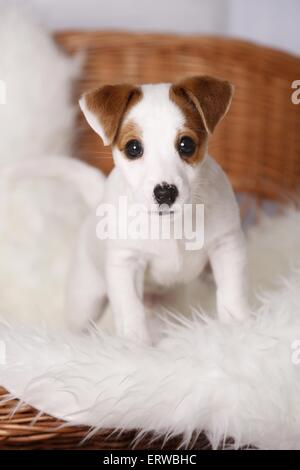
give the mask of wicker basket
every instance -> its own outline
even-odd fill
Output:
[[[236,190],[254,195],[258,203],[267,198],[280,199],[283,194],[288,195],[300,184],[300,106],[291,103],[292,81],[300,78],[300,59],[284,53],[237,40],[208,37],[183,37],[167,35],[139,35],[123,33],[67,32],[56,35],[56,40],[69,53],[83,51],[86,57],[83,75],[75,92],[76,100],[82,91],[102,83],[130,82],[139,83],[166,81],[174,81],[187,75],[210,74],[228,79],[236,86],[235,98],[228,117],[221,123],[211,142],[210,151],[228,173]],[[28,449],[77,448],[88,428],[71,426],[58,429],[60,423],[52,417],[43,415],[36,418],[37,411],[26,405],[22,405],[15,414],[10,415],[15,402],[0,405],[0,449],[24,448]],[[111,150],[103,147],[98,137],[88,128],[82,116],[78,116],[77,141],[75,151],[79,157],[107,172],[112,168]],[[136,434],[133,430],[120,435],[112,434],[112,430],[103,430],[79,448],[104,449],[129,449]],[[135,448],[161,448],[164,439],[153,441],[153,435],[148,435]],[[204,436],[199,437],[193,447],[205,449],[210,446]],[[164,448],[175,449],[180,441],[180,436],[165,443]],[[0,389],[0,394],[7,393]]]
[[[293,81],[300,78],[300,59],[287,54],[241,41],[211,37],[186,37],[166,35],[140,35],[121,33],[70,32],[58,34],[57,40],[70,54],[81,50],[87,54],[83,76],[77,91],[77,95],[102,83],[111,83],[124,82],[141,83],[177,80],[185,76],[196,74],[209,74],[228,79],[237,87],[232,106],[228,115],[218,128],[211,142],[210,151],[229,175],[236,190],[249,192],[260,198],[276,198],[282,189],[291,190],[299,183],[300,177],[299,157],[300,153],[300,107],[291,102],[292,89],[291,85]],[[80,116],[77,149],[82,158],[108,172],[112,166],[110,149],[102,146],[99,138],[86,124],[84,118]]]

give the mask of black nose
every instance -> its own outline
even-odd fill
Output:
[[[155,186],[153,193],[154,193],[154,197],[156,201],[159,205],[166,204],[170,207],[175,201],[178,195],[178,190],[176,186],[172,184],[169,184],[165,182],[162,182],[164,183]]]

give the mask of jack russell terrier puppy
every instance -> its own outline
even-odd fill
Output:
[[[202,204],[204,208],[204,245],[196,250],[187,250],[185,239],[138,239],[127,237],[99,239],[96,233],[96,211],[88,217],[81,229],[70,273],[68,288],[67,312],[72,326],[80,330],[100,314],[108,297],[113,313],[117,332],[122,336],[145,343],[149,341],[144,302],[145,294],[157,293],[187,285],[201,274],[206,264],[210,262],[217,287],[217,309],[220,320],[243,319],[249,312],[246,290],[246,258],[243,234],[241,228],[238,206],[230,183],[220,167],[207,153],[208,140],[218,123],[224,116],[229,108],[233,93],[233,86],[228,82],[206,76],[199,76],[184,79],[176,84],[118,85],[106,85],[85,94],[80,100],[80,106],[89,124],[106,145],[111,145],[115,166],[106,181],[102,203],[117,208],[121,197],[125,197],[130,207],[136,203],[158,219],[164,219],[166,215],[176,217],[175,208],[191,205]],[[128,214],[120,214],[124,224]]]

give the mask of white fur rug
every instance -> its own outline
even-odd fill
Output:
[[[61,174],[39,176],[39,180],[24,178],[14,182],[14,189],[7,183],[4,191],[11,191],[12,197],[5,200],[10,206],[8,223],[0,235],[0,267],[1,307],[0,338],[2,342],[1,384],[16,396],[44,411],[64,419],[93,426],[94,430],[101,427],[138,428],[143,432],[150,430],[169,435],[183,433],[186,443],[194,432],[204,430],[215,448],[228,436],[234,438],[236,447],[251,444],[260,448],[300,448],[300,213],[292,210],[275,219],[264,218],[249,234],[250,263],[257,306],[254,317],[241,324],[223,325],[214,319],[213,284],[209,278],[204,279],[194,291],[193,300],[198,306],[193,319],[163,311],[152,314],[151,326],[156,342],[156,347],[139,347],[126,343],[99,329],[85,335],[75,336],[62,328],[63,287],[74,233],[92,201],[84,201],[71,176],[68,186]],[[87,169],[86,178],[93,182],[96,194],[102,176]],[[109,310],[100,327],[110,323]]]
[[[69,153],[74,136],[73,131],[77,108],[72,101],[72,83],[79,78],[81,71],[81,57],[69,57],[60,50],[32,13],[27,2],[15,2],[4,0],[0,0],[0,130],[1,134],[0,143],[0,163],[53,154]]]

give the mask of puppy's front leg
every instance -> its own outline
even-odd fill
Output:
[[[227,322],[233,319],[241,320],[249,315],[250,310],[248,300],[248,287],[247,264],[246,248],[243,234],[241,230],[234,230],[221,237],[212,244],[209,250],[209,256],[217,286],[217,304],[218,314],[221,321]]]
[[[145,264],[139,260],[130,251],[116,250],[117,251],[107,253],[106,272],[107,291],[114,316],[117,333],[121,336],[143,343],[150,344],[150,339],[146,324],[145,311],[143,303],[143,288]]]

